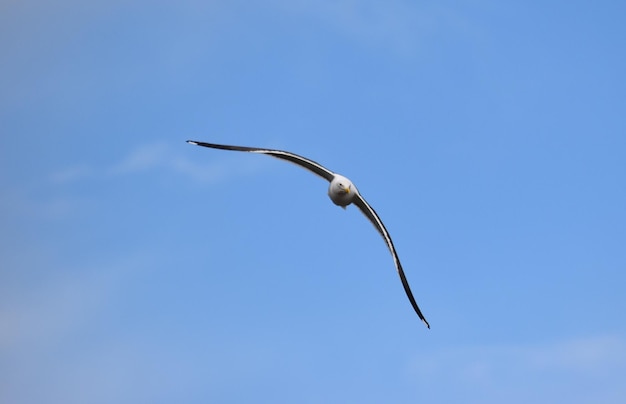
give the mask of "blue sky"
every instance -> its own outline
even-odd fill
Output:
[[[509,1],[302,1],[40,2],[27,0],[0,4],[0,401],[9,403],[263,402],[282,403],[412,403],[426,400],[431,403],[622,403],[626,394],[626,274],[626,38],[624,2]],[[384,221],[393,238],[416,298],[433,329],[427,330],[411,309],[382,238],[354,206],[343,211],[328,200],[325,181],[297,167],[268,157],[193,147],[186,139],[284,149],[305,155],[352,179]]]

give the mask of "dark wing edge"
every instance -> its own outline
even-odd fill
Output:
[[[290,152],[279,150],[240,146],[234,146],[208,143],[199,141],[187,140],[187,143],[205,147],[224,150],[239,151],[257,153],[266,154],[276,158],[285,160],[300,166],[325,179],[330,182],[334,178],[334,173],[318,163],[302,156]]]
[[[407,296],[412,306],[419,317],[430,330],[430,325],[422,313],[415,300],[405,275],[391,238],[380,218],[375,211],[365,200],[360,194],[357,194],[354,203],[376,228],[385,241],[393,257],[396,268]]]

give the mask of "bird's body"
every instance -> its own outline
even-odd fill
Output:
[[[405,291],[413,308],[419,317],[429,329],[429,324],[421,312],[414,298],[403,270],[393,243],[389,234],[378,215],[360,194],[352,182],[347,178],[341,175],[334,173],[323,166],[309,159],[287,151],[239,146],[233,146],[216,144],[187,140],[188,143],[206,147],[225,150],[240,151],[255,153],[266,154],[276,158],[286,160],[303,167],[329,181],[328,195],[333,203],[345,209],[351,203],[355,204],[377,229],[385,241],[393,257],[395,265]]]

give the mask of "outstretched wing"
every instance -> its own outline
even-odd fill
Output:
[[[423,315],[415,300],[405,275],[396,251],[391,238],[380,218],[374,210],[359,193],[357,193],[353,202],[373,224],[382,236],[386,243],[393,257],[396,268],[407,296],[412,306],[419,317],[429,329],[431,327]]]
[[[318,163],[314,161],[293,153],[285,151],[250,147],[224,145],[188,140],[188,143],[200,146],[218,149],[236,151],[266,154],[276,158],[283,159],[298,165],[322,177],[330,182],[335,175],[334,173]],[[384,239],[393,257],[396,268],[406,293],[415,311],[428,328],[431,327],[421,312],[413,296],[403,270],[396,251],[390,236],[379,217],[370,205],[357,192],[354,202],[358,207],[368,218],[372,222]]]
[[[224,145],[188,140],[187,142],[195,145],[224,150],[239,151],[266,154],[276,158],[282,159],[298,165],[322,177],[330,182],[334,178],[334,173],[318,163],[314,161],[293,153],[285,151],[250,147]]]

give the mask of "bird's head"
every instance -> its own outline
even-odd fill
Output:
[[[337,189],[339,193],[345,194],[349,194],[351,191],[352,184],[348,182],[338,182],[337,185]]]
[[[345,207],[351,203],[355,195],[356,189],[350,180],[340,175],[336,175],[331,182],[329,187],[328,194],[331,200],[338,206]]]

